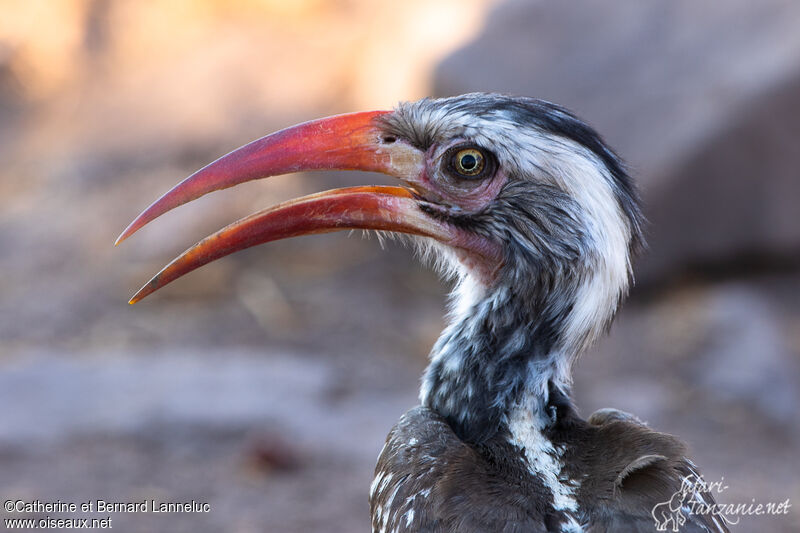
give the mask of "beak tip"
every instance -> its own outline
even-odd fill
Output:
[[[147,283],[138,290],[131,298],[128,303],[132,305],[137,303],[154,292],[159,288],[170,281],[173,281],[171,279],[164,282],[163,275],[166,268],[157,274]]]
[[[120,244],[124,241],[139,228],[134,225],[138,222],[138,218],[128,226],[123,231],[117,238],[115,241],[114,246],[116,246]]]
[[[143,290],[140,290],[132,296],[128,302],[129,305],[133,305],[137,303],[143,299],[147,294],[147,293],[143,294]]]

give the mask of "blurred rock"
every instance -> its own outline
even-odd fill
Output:
[[[638,264],[639,282],[654,282],[695,267],[726,271],[743,258],[758,257],[757,262],[796,262],[800,248],[800,218],[796,204],[800,194],[796,140],[800,134],[800,4],[784,0],[753,2],[738,0],[719,4],[664,0],[653,2],[622,1],[613,4],[584,2],[580,3],[505,1],[489,16],[483,35],[442,63],[436,77],[436,94],[444,95],[483,90],[531,95],[564,104],[594,125],[631,165],[642,186],[651,225],[649,253]]]
[[[609,337],[601,343],[595,353],[586,356],[576,370],[576,389],[586,410],[612,406],[631,411],[656,424],[665,422],[684,408],[700,413],[699,404],[716,413],[719,421],[737,410],[791,439],[800,440],[800,419],[796,407],[800,398],[800,349],[794,338],[796,325],[800,319],[800,300],[786,296],[800,293],[800,275],[759,277],[745,282],[740,281],[691,286],[661,296],[649,302],[634,302],[624,307]]]
[[[739,402],[751,406],[761,418],[770,419],[777,427],[785,424],[789,428],[796,428],[800,419],[800,415],[797,411],[800,376],[797,366],[797,355],[789,350],[781,326],[781,308],[755,287],[737,283],[724,285],[706,294],[704,306],[706,332],[705,347],[691,366],[701,385],[727,401]]]

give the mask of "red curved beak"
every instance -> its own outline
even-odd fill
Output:
[[[203,168],[181,182],[146,209],[125,229],[117,240],[118,244],[163,213],[213,191],[230,187],[251,180],[298,171],[323,169],[358,170],[381,172],[409,181],[420,175],[424,169],[424,152],[383,133],[377,121],[387,111],[377,111],[342,115],[304,123],[261,138],[234,151]],[[134,303],[179,277],[205,264],[242,249],[280,239],[302,235],[350,229],[376,229],[425,236],[456,246],[456,231],[447,224],[430,217],[419,208],[420,203],[408,189],[397,187],[355,187],[328,191],[293,200],[261,211],[232,224],[194,245],[165,267],[136,293],[129,303]]]

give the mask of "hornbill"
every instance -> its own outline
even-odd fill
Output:
[[[165,212],[205,194],[251,180],[298,171],[324,169],[375,171],[398,177],[403,186],[368,186],[337,189],[288,201],[239,220],[189,248],[144,285],[131,300],[132,304],[187,272],[235,251],[282,238],[349,229],[364,229],[408,235],[456,278],[449,324],[432,349],[420,390],[420,405],[407,412],[393,428],[379,457],[369,497],[374,532],[560,532],[653,531],[659,523],[653,507],[681,493],[672,523],[683,532],[728,531],[722,518],[711,513],[690,514],[689,501],[713,503],[710,495],[697,488],[685,489],[686,480],[699,475],[678,438],[654,431],[630,414],[606,408],[582,420],[570,399],[571,365],[608,327],[631,283],[631,257],[643,245],[643,219],[635,186],[618,157],[593,129],[562,107],[534,98],[475,93],[401,104],[392,111],[359,112],[307,122],[258,139],[213,162],[178,184],[139,215],[119,237],[118,243]]]

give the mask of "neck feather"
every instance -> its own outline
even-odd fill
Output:
[[[457,289],[451,324],[446,328],[432,350],[431,361],[423,379],[421,394],[422,403],[447,419],[459,437],[468,442],[480,444],[495,436],[501,428],[508,429],[509,415],[523,405],[536,417],[549,420],[551,415],[545,411],[550,391],[553,387],[566,394],[569,389],[571,355],[565,352],[557,325],[562,321],[552,315],[558,305],[531,306],[527,294],[510,285],[498,286],[489,291],[468,276],[463,278]]]

